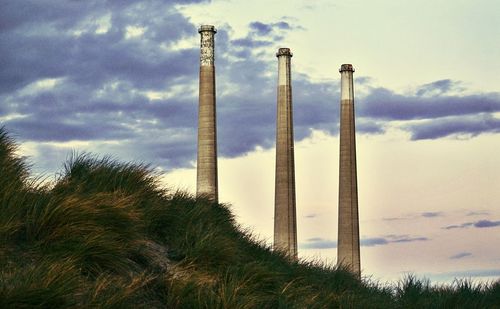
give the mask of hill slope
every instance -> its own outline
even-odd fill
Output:
[[[453,287],[430,287],[428,283],[408,277],[395,287],[385,287],[366,281],[358,281],[347,272],[319,264],[288,261],[285,257],[253,239],[251,235],[237,226],[228,207],[181,192],[171,192],[159,186],[158,177],[148,166],[122,163],[106,158],[101,159],[85,154],[70,160],[57,180],[50,187],[30,178],[29,169],[25,162],[15,155],[16,146],[3,129],[0,129],[0,308],[44,307],[183,308],[391,308],[495,307],[500,303],[500,283],[483,286],[460,280]]]

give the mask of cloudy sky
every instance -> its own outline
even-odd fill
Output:
[[[362,266],[364,275],[383,280],[395,280],[410,272],[442,282],[457,276],[489,280],[500,278],[500,39],[500,2],[493,0],[470,0],[282,1],[202,0],[88,1],[24,0],[0,2],[0,122],[21,144],[21,154],[29,157],[35,174],[55,175],[73,151],[113,155],[121,160],[147,162],[165,172],[165,185],[194,191],[195,183],[199,48],[198,26],[202,24],[216,25],[216,60],[220,201],[230,204],[241,225],[271,243],[273,224],[275,115],[276,111],[277,62],[275,54],[279,47],[291,47],[295,136],[299,256],[335,263],[336,251],[338,167],[339,66],[346,62],[355,66],[355,83]]]

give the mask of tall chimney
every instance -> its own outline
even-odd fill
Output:
[[[340,121],[340,149],[339,182],[339,205],[338,228],[338,254],[337,259],[339,264],[347,267],[356,275],[360,278],[360,256],[359,233],[358,202],[356,160],[355,129],[354,98],[353,77],[354,67],[350,64],[343,64],[339,71],[341,75],[341,98]]]
[[[214,59],[214,37],[216,30],[214,26],[210,25],[202,25],[198,31],[201,35],[200,58],[199,93],[198,135],[197,175],[197,196],[205,196],[214,201],[218,201],[217,153],[216,120],[215,72]]]
[[[278,61],[277,130],[276,137],[276,166],[275,189],[274,243],[274,248],[283,251],[291,258],[296,259],[297,255],[296,203],[295,190],[294,155],[293,119],[292,106],[291,75],[291,65],[290,65],[292,54],[289,48],[280,48],[277,53]]]

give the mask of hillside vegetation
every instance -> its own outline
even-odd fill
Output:
[[[4,129],[0,129],[0,308],[81,308],[91,307],[114,308],[500,308],[500,283],[486,285],[474,284],[469,281],[458,281],[452,286],[433,287],[427,282],[408,277],[394,286],[384,286],[367,280],[359,281],[346,271],[317,263],[293,262],[259,242],[236,224],[228,207],[182,192],[169,191],[159,185],[159,177],[146,165],[121,163],[106,157],[101,159],[87,154],[76,156],[67,162],[56,180],[50,184],[31,178],[26,162],[16,154],[16,146]]]

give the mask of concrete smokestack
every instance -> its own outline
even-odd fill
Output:
[[[210,25],[202,25],[198,31],[201,35],[200,58],[199,93],[198,135],[197,175],[197,196],[206,196],[214,201],[218,201],[217,153],[216,120],[215,72],[214,57],[214,38],[216,31],[215,27]]]
[[[292,105],[291,76],[291,65],[290,65],[292,54],[289,48],[280,48],[277,53],[278,61],[277,131],[276,136],[276,166],[275,189],[274,243],[274,248],[285,252],[293,259],[297,259],[296,205],[295,188],[294,155],[293,120]]]
[[[339,205],[338,228],[338,263],[348,267],[353,273],[360,277],[360,256],[359,233],[358,202],[356,161],[355,128],[354,98],[353,77],[354,67],[350,64],[343,64],[339,71],[341,75],[341,99],[340,122],[340,149],[339,182]]]

